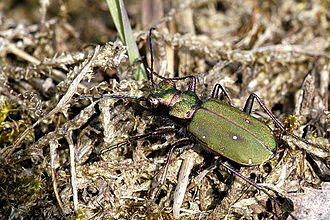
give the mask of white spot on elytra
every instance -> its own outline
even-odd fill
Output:
[[[248,164],[252,164],[252,159],[251,158],[248,160]]]
[[[201,137],[204,139],[207,137],[204,135]]]
[[[233,140],[237,140],[238,138],[235,134],[232,138]]]

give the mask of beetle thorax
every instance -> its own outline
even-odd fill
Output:
[[[170,108],[169,115],[179,118],[184,119],[191,119],[194,113],[200,106],[201,102],[194,92],[186,91],[183,92],[179,91],[179,93],[176,93],[172,101],[172,105]]]

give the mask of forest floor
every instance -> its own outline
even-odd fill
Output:
[[[0,7],[0,219],[198,219],[330,219],[330,189],[329,134],[330,2],[322,0],[307,1],[169,0],[125,0],[125,7],[143,63],[149,70],[151,53],[148,43],[150,27],[156,27],[151,37],[153,43],[154,71],[164,77],[183,77],[192,75],[197,78],[196,93],[203,101],[209,97],[215,84],[220,83],[226,90],[233,106],[242,109],[251,92],[257,94],[270,111],[283,123],[284,133],[255,102],[251,115],[267,124],[278,142],[275,157],[257,166],[243,166],[217,154],[210,152],[193,138],[186,128],[188,121],[177,123],[161,109],[152,110],[143,102],[133,97],[146,97],[153,91],[151,82],[135,74],[142,62],[129,62],[127,48],[119,38],[106,1],[75,0],[61,1],[24,1],[2,0]],[[183,139],[192,140],[187,147],[174,151],[164,183],[160,185],[171,144]],[[221,163],[231,167],[258,184],[264,190],[258,190],[223,167]],[[146,134],[164,128],[175,131],[136,140],[129,137]],[[80,95],[108,94],[126,96],[132,98],[84,98]],[[187,91],[190,80],[175,80],[177,88]],[[154,77],[157,86],[162,79]],[[115,149],[104,152],[109,146]],[[224,129],[225,124],[214,129]]]

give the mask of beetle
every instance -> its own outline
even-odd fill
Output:
[[[226,91],[220,84],[216,84],[213,89],[210,98],[204,101],[199,98],[196,93],[196,77],[191,76],[168,78],[159,75],[153,71],[153,61],[151,41],[149,41],[150,45],[151,59],[151,67],[149,71],[149,79],[152,85],[152,90],[149,95],[143,97],[119,95],[89,95],[81,96],[80,98],[92,97],[96,98],[108,98],[131,99],[141,102],[146,102],[151,109],[156,109],[161,106],[165,106],[168,111],[168,116],[187,121],[187,131],[200,143],[207,149],[238,163],[238,164],[251,166],[262,164],[274,157],[277,149],[276,137],[270,127],[265,123],[252,116],[251,113],[254,102],[257,102],[262,109],[272,120],[276,127],[280,129],[282,133],[290,135],[295,138],[306,143],[311,144],[299,137],[286,131],[284,125],[271,112],[265,105],[259,96],[253,93],[248,98],[242,111],[231,105],[230,99]],[[160,182],[163,183],[170,163],[172,153],[175,148],[192,143],[192,140],[180,140],[173,144],[169,152],[162,178]],[[174,131],[170,128],[163,128],[142,135],[129,138],[129,141],[137,140],[156,135],[160,135]],[[276,201],[268,192],[226,164],[221,164],[238,176],[265,193]],[[175,85],[173,81],[186,80],[190,80],[187,90],[179,90]],[[121,143],[101,151],[102,154],[123,144]],[[159,84],[154,83],[154,75],[162,80]],[[219,98],[221,94],[227,97],[228,101]],[[151,37],[152,28],[149,33]]]

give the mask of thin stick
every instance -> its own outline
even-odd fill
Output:
[[[58,144],[57,140],[52,140],[50,143],[50,156],[51,162],[50,160],[51,170],[51,174],[53,186],[53,190],[55,195],[56,200],[59,206],[61,211],[63,214],[67,214],[65,211],[65,209],[62,201],[58,191],[58,188],[56,174],[56,167],[55,162],[56,154],[56,150],[58,146]]]
[[[76,174],[75,157],[75,149],[72,138],[72,131],[70,130],[68,134],[65,137],[69,145],[70,158],[71,182],[72,190],[73,194],[73,198],[74,210],[76,214],[78,210],[78,191]]]

